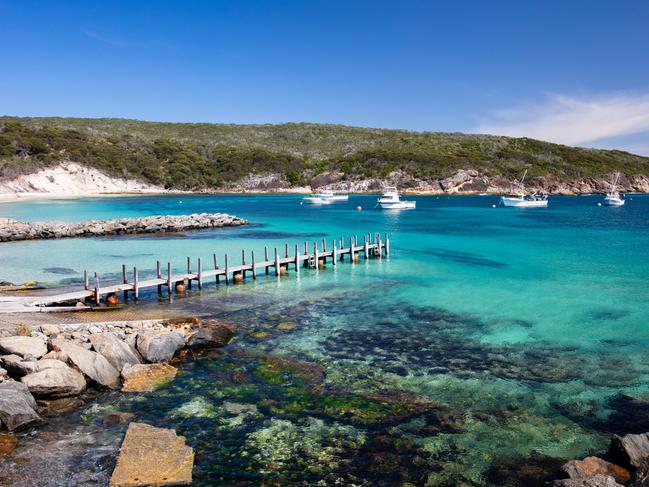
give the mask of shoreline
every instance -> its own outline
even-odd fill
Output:
[[[56,193],[28,193],[0,194],[0,204],[27,202],[43,200],[79,200],[85,198],[108,198],[150,196],[169,196],[178,195],[186,196],[251,195],[307,195],[313,193],[305,192],[301,187],[294,190],[290,189],[278,191],[242,190],[236,191],[230,190],[216,191],[166,191],[132,192],[80,193],[76,194]],[[421,196],[452,196],[467,197],[482,196],[499,197],[510,192],[469,192],[412,191],[404,189],[399,192],[404,195]],[[605,192],[598,193],[590,192],[586,193],[551,193],[547,196],[560,196],[564,197],[577,196],[591,196],[604,195]],[[345,192],[353,196],[381,195],[381,191],[368,191],[364,192]],[[624,195],[645,195],[649,193],[637,192],[623,192]],[[317,192],[318,188],[312,191]]]

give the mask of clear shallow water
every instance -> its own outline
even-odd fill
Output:
[[[103,427],[102,415],[109,410],[131,411],[142,420],[178,429],[197,450],[197,480],[205,485],[314,484],[317,480],[364,485],[411,483],[419,485],[535,485],[565,459],[604,449],[611,431],[649,430],[648,409],[643,401],[649,392],[649,308],[649,197],[635,196],[622,208],[597,207],[598,197],[551,198],[549,209],[493,209],[494,197],[418,197],[418,210],[398,213],[370,211],[374,197],[352,197],[349,202],[322,208],[300,206],[297,196],[188,196],[183,195],[33,202],[0,206],[0,215],[27,220],[51,219],[72,220],[163,214],[225,211],[251,220],[253,227],[189,233],[183,236],[79,239],[1,244],[2,280],[74,281],[85,267],[109,277],[124,263],[153,271],[156,259],[172,259],[180,271],[187,254],[211,263],[211,253],[239,255],[240,250],[299,243],[377,231],[391,233],[392,254],[389,259],[306,272],[279,280],[263,278],[243,286],[213,289],[163,305],[192,314],[227,319],[239,324],[238,340],[217,359],[205,357],[186,363],[178,380],[156,393],[142,396],[110,396],[65,421],[72,442],[81,437],[110,458],[124,426]],[[100,483],[110,464],[91,460],[87,467]],[[70,276],[46,270],[54,266],[73,270]],[[140,306],[159,306],[152,296]],[[224,402],[252,405],[240,410]]]

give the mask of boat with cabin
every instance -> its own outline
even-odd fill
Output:
[[[619,192],[617,190],[617,184],[619,180],[620,172],[616,173],[616,177],[611,189],[605,196],[603,204],[606,206],[622,206],[625,204],[625,200],[621,197]]]
[[[325,190],[318,193],[315,193],[309,196],[303,198],[302,203],[318,205],[323,205],[341,201],[346,201],[349,199],[349,195],[340,194],[336,194],[332,191],[328,190]]]
[[[548,202],[547,195],[538,193],[530,194],[525,194],[523,183],[527,173],[527,169],[520,180],[514,185],[520,187],[520,193],[515,194],[512,187],[512,195],[501,196],[500,203],[505,207],[533,208],[546,207],[548,206]]]
[[[382,209],[416,209],[416,202],[414,201],[401,200],[400,196],[396,187],[386,187],[383,194],[378,200],[377,205]]]

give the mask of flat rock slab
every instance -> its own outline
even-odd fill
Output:
[[[624,483],[630,480],[631,474],[628,470],[618,465],[609,462],[595,456],[590,456],[580,460],[573,460],[568,462],[562,466],[562,470],[567,473],[569,477],[574,479],[579,478],[588,478],[596,475],[611,476],[619,483]]]
[[[47,346],[44,340],[38,337],[18,336],[12,336],[0,338],[0,352],[8,354],[14,354],[29,359],[38,359],[47,353]]]
[[[119,456],[109,484],[112,487],[126,487],[152,485],[158,486],[173,485],[186,485],[192,483],[192,471],[194,459],[193,449],[185,444],[185,438],[177,435],[175,431],[170,429],[157,428],[143,423],[130,423],[120,450]]]
[[[8,434],[0,434],[0,457],[7,456],[11,455],[17,446],[18,441],[14,435]]]
[[[553,487],[624,487],[623,484],[618,484],[612,476],[596,475],[595,476],[584,478],[574,478],[554,481]]]
[[[145,392],[152,391],[174,378],[177,372],[176,368],[167,364],[138,364],[134,365],[126,365],[122,371],[123,385],[122,392]]]

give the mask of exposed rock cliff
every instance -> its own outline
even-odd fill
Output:
[[[111,176],[93,168],[70,162],[61,162],[59,165],[41,170],[32,174],[22,175],[12,179],[0,181],[0,199],[14,199],[18,197],[41,195],[50,196],[65,196],[69,197],[89,195],[119,193],[150,193],[165,192],[164,188],[145,183],[132,179],[126,179]]]

